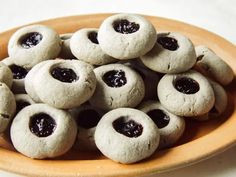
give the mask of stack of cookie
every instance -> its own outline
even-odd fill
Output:
[[[202,121],[218,117],[223,113],[227,105],[227,95],[223,87],[233,80],[234,74],[231,68],[218,56],[210,49],[205,46],[194,46],[190,39],[179,33],[166,31],[158,32],[151,23],[141,16],[133,14],[118,14],[105,19],[99,29],[93,28],[80,29],[74,33],[60,35],[49,27],[41,25],[34,25],[21,28],[13,34],[9,42],[8,49],[9,56],[0,63],[0,92],[3,102],[0,103],[0,132],[4,133],[13,118],[10,128],[12,142],[16,150],[29,157],[39,159],[56,157],[66,153],[73,145],[78,151],[82,149],[91,150],[99,149],[104,155],[115,161],[127,164],[137,162],[150,156],[157,150],[173,146],[179,139],[185,131],[185,122],[184,117]]]

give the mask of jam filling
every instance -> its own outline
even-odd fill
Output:
[[[113,122],[113,128],[119,133],[131,138],[140,136],[141,135],[143,130],[143,126],[140,124],[131,119],[129,120],[127,120],[127,117],[122,117],[124,116],[120,117]]]
[[[91,32],[88,34],[88,39],[89,37],[90,41],[96,44],[100,44],[99,43],[97,39],[97,32]]]
[[[163,111],[159,109],[155,109],[153,110],[149,110],[151,111],[147,112],[147,115],[152,119],[159,129],[166,127],[169,123],[170,119],[170,117]]]
[[[22,100],[20,100],[16,102],[16,113],[17,113],[23,109],[25,107],[30,105],[30,103],[26,101]]]
[[[133,33],[139,30],[140,26],[134,22],[129,22],[128,20],[124,19],[114,22],[113,27],[117,33],[118,32],[124,34],[128,34]]]
[[[174,84],[174,87],[180,92],[186,94],[193,94],[198,92],[200,88],[198,82],[190,78],[186,77],[182,77],[182,78],[177,79]]]
[[[197,57],[197,61],[201,61],[204,56],[205,55],[201,55]]]
[[[32,48],[33,47],[39,44],[41,41],[43,37],[42,34],[41,34],[37,32],[33,32],[31,33],[30,33],[24,36],[22,40],[21,41],[21,46],[26,49]]]
[[[77,125],[86,129],[92,128],[96,126],[97,126],[97,125],[101,118],[100,114],[96,111],[92,109],[87,109],[89,110],[84,110],[79,113],[77,121]]]
[[[51,74],[54,78],[62,82],[71,83],[76,81],[77,79],[78,81],[78,76],[76,74],[73,70],[69,68],[64,68],[56,67],[52,69]]]
[[[29,127],[32,133],[39,137],[45,137],[49,136],[53,133],[56,128],[56,123],[54,119],[49,115],[45,113],[39,113],[32,116],[30,122]]]
[[[25,78],[26,74],[27,76],[28,71],[24,68],[20,66],[13,64],[14,65],[10,65],[9,68],[11,69],[13,76],[14,79],[21,79]]]
[[[157,39],[157,43],[159,43],[162,47],[171,51],[174,51],[178,49],[179,47],[177,40],[173,38],[169,37],[160,37]]]
[[[107,72],[103,75],[102,80],[103,78],[103,80],[108,86],[118,88],[116,87],[120,87],[126,84],[127,82],[126,75],[125,77],[125,72],[121,70],[112,70]]]

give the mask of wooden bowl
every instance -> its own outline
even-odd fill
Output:
[[[236,79],[226,88],[228,95],[229,101],[227,109],[223,115],[218,119],[212,120],[205,122],[199,122],[186,120],[187,125],[186,130],[183,136],[176,146],[165,150],[158,151],[149,158],[138,163],[127,165],[123,165],[112,161],[103,156],[100,152],[77,152],[73,149],[66,154],[55,159],[39,160],[33,160],[22,155],[14,150],[7,135],[0,138],[0,168],[4,170],[26,175],[35,176],[51,176],[55,177],[74,176],[133,176],[158,173],[189,165],[205,159],[225,150],[236,142],[236,135],[235,131],[236,127]],[[146,18],[152,22],[158,31],[163,30],[180,32],[187,36],[196,44],[203,44],[208,46],[212,49],[230,65],[236,74],[236,47],[232,44],[219,36],[197,27],[173,20],[156,17],[146,16]],[[113,14],[96,14],[88,15],[67,17],[38,22],[38,23],[50,26],[57,30],[60,33],[74,32],[81,28],[90,27],[98,27],[104,19]],[[10,37],[17,29],[13,29],[0,34],[0,59],[7,57],[7,44]]]

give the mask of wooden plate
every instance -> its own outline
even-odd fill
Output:
[[[227,110],[219,119],[203,122],[187,121],[187,128],[185,134],[175,147],[157,152],[150,158],[135,164],[129,165],[123,165],[112,161],[104,157],[98,152],[77,152],[73,149],[65,155],[56,159],[44,160],[33,160],[22,155],[14,150],[7,136],[0,137],[0,168],[4,170],[26,175],[37,176],[53,176],[55,177],[74,176],[133,176],[147,174],[158,173],[169,170],[189,165],[210,157],[224,150],[232,145],[236,142],[236,111],[235,107],[236,103],[236,79],[226,88],[229,96],[229,102]],[[230,65],[236,74],[236,47],[224,39],[212,33],[194,26],[168,19],[146,16],[155,26],[157,30],[166,30],[180,32],[187,36],[196,44],[204,44],[210,47]],[[38,23],[50,26],[57,30],[60,33],[74,32],[81,28],[90,27],[99,27],[102,21],[112,14],[96,14],[92,15],[75,16],[55,19],[41,22]],[[0,59],[7,57],[7,44],[10,37],[16,29],[13,29],[0,34]]]

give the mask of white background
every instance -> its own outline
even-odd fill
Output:
[[[52,18],[73,15],[95,13],[118,12],[123,12],[136,13],[159,16],[180,20],[206,29],[222,36],[236,45],[236,0],[116,0],[118,1],[110,0],[0,0],[0,32],[10,29],[10,28],[36,21]],[[236,177],[236,147],[234,147],[221,154],[192,166],[169,172],[157,175],[159,177],[209,177]],[[0,177],[17,177],[18,175],[5,172],[0,170]]]

